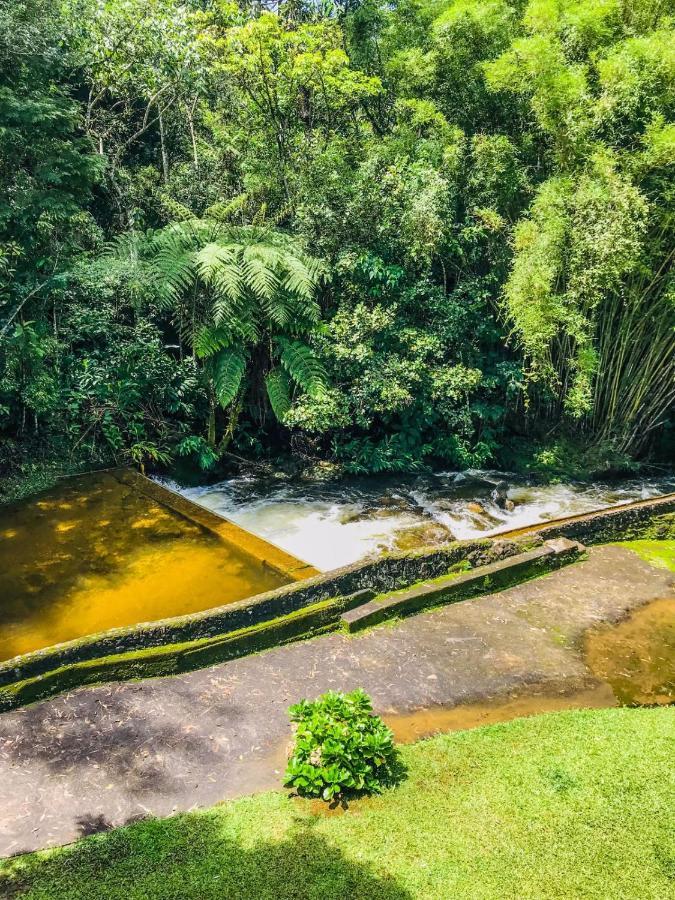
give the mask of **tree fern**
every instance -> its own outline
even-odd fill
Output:
[[[265,379],[266,392],[275,415],[281,419],[291,406],[291,381],[314,397],[325,390],[325,372],[313,352],[300,338],[318,325],[321,311],[315,295],[325,272],[323,262],[305,253],[296,238],[265,225],[235,226],[223,221],[246,198],[243,194],[226,209],[218,209],[218,218],[180,220],[153,234],[132,241],[120,252],[156,284],[156,293],[165,306],[173,310],[174,322],[182,339],[190,340],[195,355],[204,361],[220,406],[229,407],[240,392],[250,350],[265,347],[267,358],[262,365],[281,363]],[[233,414],[226,433],[231,435],[239,411]],[[216,426],[212,415],[210,428]]]

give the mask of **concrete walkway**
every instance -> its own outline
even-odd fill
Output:
[[[331,688],[346,690],[361,686],[371,693],[379,713],[403,713],[436,705],[452,706],[537,692],[551,695],[610,690],[595,680],[585,665],[577,644],[583,631],[600,622],[611,621],[652,600],[673,595],[673,575],[666,570],[652,567],[621,547],[592,548],[588,560],[510,590],[427,613],[353,637],[333,634],[176,677],[85,688],[0,716],[0,856],[69,842],[80,836],[149,815],[164,815],[262,789],[280,786],[290,732],[286,714],[288,704]]]

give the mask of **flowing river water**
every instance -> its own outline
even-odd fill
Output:
[[[605,507],[648,498],[675,491],[675,476],[609,483],[572,483],[537,486],[506,472],[471,470],[409,476],[400,475],[350,478],[332,482],[282,482],[241,476],[208,486],[182,488],[170,481],[166,485],[324,571],[388,551],[434,545],[457,539],[476,538]],[[507,482],[508,509],[502,508],[492,496],[499,482]]]

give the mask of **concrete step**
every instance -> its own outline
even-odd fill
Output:
[[[387,594],[382,594],[343,613],[340,620],[348,632],[354,632],[389,619],[412,614],[433,606],[467,599],[480,595],[499,591],[577,560],[585,550],[583,544],[563,538],[556,538],[532,550],[464,573],[447,575]]]

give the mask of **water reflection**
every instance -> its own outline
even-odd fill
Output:
[[[675,490],[675,478],[634,481],[617,484],[567,484],[536,486],[507,473],[474,470],[461,473],[452,472],[415,476],[384,476],[346,479],[331,483],[286,483],[250,478],[237,478],[208,486],[184,489],[170,485],[192,499],[221,514],[325,571],[389,550],[431,546],[452,540],[480,537],[617,504],[653,497]],[[496,485],[503,480],[508,482],[506,510],[491,497]]]
[[[35,500],[0,508],[0,660],[110,628],[194,612],[229,602],[278,586],[282,580],[245,557],[234,553],[214,535],[107,474],[68,480]]]

